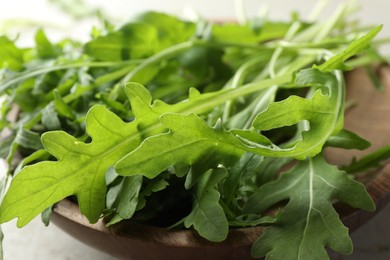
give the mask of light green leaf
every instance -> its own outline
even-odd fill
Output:
[[[187,41],[190,37],[194,35],[195,31],[195,23],[183,21],[174,16],[166,14],[150,11],[148,11],[137,16],[135,20],[137,22],[144,23],[152,26],[157,29],[159,44],[158,48],[160,50],[181,42]]]
[[[229,164],[232,158],[239,158],[244,152],[241,148],[241,144],[236,137],[229,132],[217,127],[213,128],[207,125],[205,121],[193,114],[187,116],[178,114],[163,114],[160,119],[163,125],[170,129],[169,133],[157,135],[146,139],[139,148],[125,157],[116,164],[116,169],[119,174],[124,175],[128,175],[141,174],[148,178],[152,179],[169,167],[178,164],[184,164],[193,165],[205,159],[202,158],[213,158],[209,161],[215,163],[214,167],[221,163]]]
[[[258,214],[283,201],[290,200],[280,213],[275,224],[265,230],[264,234],[256,241],[252,249],[253,256],[258,257],[267,255],[267,259],[329,259],[325,247],[328,246],[339,253],[348,254],[352,252],[352,243],[348,234],[348,230],[342,223],[332,203],[337,200],[347,203],[353,207],[371,211],[375,209],[375,205],[363,185],[349,178],[346,173],[339,171],[336,167],[329,165],[320,155],[301,162],[288,172],[284,174],[277,180],[263,186],[250,198],[244,208],[244,212]]]
[[[15,46],[14,42],[13,42],[6,37],[4,36],[0,36],[0,68],[7,68],[13,70],[19,70],[23,68],[23,51]]]
[[[46,35],[43,30],[44,29],[39,29],[36,34],[35,36],[36,48],[38,55],[41,58],[51,58],[56,56],[56,51],[54,47],[51,43],[46,36]]]
[[[42,137],[42,142],[46,150],[59,160],[42,162],[26,167],[15,177],[7,194],[0,208],[0,222],[5,222],[18,216],[18,225],[22,226],[26,224],[38,214],[53,204],[68,196],[73,195],[77,196],[81,211],[92,223],[97,221],[104,207],[104,198],[106,190],[105,177],[107,170],[128,154],[138,157],[140,162],[130,161],[128,156],[117,165],[117,172],[122,175],[132,175],[140,173],[146,176],[155,176],[180,160],[188,164],[192,164],[203,155],[204,148],[198,144],[207,144],[215,159],[214,164],[218,161],[229,162],[229,158],[235,158],[246,151],[275,156],[287,156],[297,154],[294,149],[285,151],[268,147],[252,147],[245,145],[232,134],[220,128],[212,129],[195,115],[184,116],[169,113],[178,113],[185,114],[192,113],[202,114],[229,100],[290,80],[290,74],[242,87],[238,90],[224,90],[197,95],[184,102],[170,105],[158,100],[151,104],[151,95],[143,86],[133,83],[127,85],[125,89],[126,93],[130,99],[132,111],[136,119],[129,123],[125,123],[102,106],[94,106],[89,112],[86,119],[86,127],[87,133],[92,139],[92,143],[84,143],[61,131],[46,132]],[[185,140],[179,141],[191,151],[191,147],[197,147],[192,154],[185,153],[188,157],[175,153],[178,157],[174,158],[169,154],[172,149],[177,147],[163,132],[166,126],[173,129],[178,129],[177,135],[187,138],[186,132],[189,128],[188,123],[194,127],[194,143],[190,144]],[[151,139],[146,139],[153,135],[164,140],[166,147],[164,151],[169,153],[162,154],[157,148],[144,147]],[[140,145],[145,138],[144,145],[135,151],[148,150],[150,154],[139,154],[131,152]],[[146,162],[142,157],[158,158],[159,164],[149,165],[153,162]],[[145,168],[130,168],[136,163]],[[308,154],[302,148],[298,154]],[[203,133],[206,139],[199,142],[198,137],[203,138]]]
[[[104,61],[117,61],[141,58],[149,56],[156,52],[158,40],[157,39],[157,30],[153,27],[149,25],[140,23],[127,23],[118,30],[110,33],[107,35],[99,37],[87,43],[84,47],[85,53],[97,59]]]
[[[328,60],[322,64],[318,66],[313,66],[316,68],[324,72],[328,72],[339,69],[343,70],[347,68],[344,63],[346,60],[359,53],[363,50],[368,47],[370,43],[376,36],[381,30],[383,26],[381,25],[374,28],[365,35],[358,39],[354,41],[345,49],[341,52],[333,56]]]
[[[324,144],[329,137],[340,131],[343,121],[344,96],[345,88],[344,83],[339,72],[335,75],[328,73],[323,73],[314,69],[307,69],[299,72],[296,78],[295,86],[311,86],[317,89],[312,96],[305,98],[294,96],[290,96],[286,99],[278,102],[271,103],[266,111],[259,113],[252,124],[257,130],[269,130],[300,123],[305,121],[309,123],[309,129],[302,132],[301,139],[291,144],[284,149],[281,149],[280,153],[303,160],[307,156],[314,156],[320,152]]]
[[[81,211],[92,223],[97,221],[104,207],[106,189],[104,176],[107,170],[111,166],[128,152],[127,147],[135,147],[140,141],[140,137],[136,134],[132,135],[130,139],[126,139],[125,133],[136,133],[135,124],[126,124],[113,114],[101,106],[96,106],[87,114],[87,132],[92,139],[92,143],[84,143],[61,131],[46,132],[42,137],[42,142],[46,150],[54,156],[59,161],[47,161],[24,167],[13,180],[10,188],[0,208],[0,219],[2,223],[18,216],[18,226],[23,226],[44,210],[67,196],[73,195],[77,196]],[[109,150],[114,148],[115,152]]]

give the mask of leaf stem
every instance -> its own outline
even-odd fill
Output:
[[[141,60],[128,60],[130,61],[110,62],[89,62],[81,61],[73,63],[63,64],[52,66],[50,66],[30,71],[23,72],[15,77],[5,81],[4,83],[0,85],[0,93],[2,93],[9,88],[14,84],[18,83],[27,79],[43,74],[51,72],[60,70],[64,70],[73,68],[90,67],[109,67],[122,66],[134,64],[137,64],[141,62]]]

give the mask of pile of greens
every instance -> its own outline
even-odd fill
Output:
[[[260,16],[244,24],[201,21],[191,22],[158,12],[146,12],[117,28],[105,20],[103,28],[93,28],[90,41],[83,43],[68,39],[52,44],[41,28],[35,35],[35,47],[22,48],[5,36],[0,36],[0,94],[6,98],[1,107],[0,128],[5,132],[0,147],[0,156],[7,159],[10,169],[2,187],[10,183],[0,207],[0,223],[18,218],[17,226],[23,227],[43,211],[46,222],[54,204],[68,197],[77,201],[82,212],[92,224],[104,216],[108,226],[130,219],[137,222],[174,228],[192,228],[206,239],[216,242],[226,239],[229,228],[263,225],[268,226],[252,247],[253,257],[265,256],[269,259],[327,259],[326,246],[346,255],[352,252],[352,244],[347,230],[333,207],[334,201],[342,201],[356,208],[373,211],[375,206],[363,185],[351,178],[351,173],[325,162],[323,151],[325,147],[341,147],[347,149],[366,149],[370,143],[355,134],[343,129],[345,87],[343,71],[383,60],[372,44],[381,26],[369,30],[347,19],[354,8],[344,4],[326,21],[303,21],[295,14],[290,22],[275,22]],[[285,206],[274,215],[267,214],[269,209],[286,201]],[[293,165],[282,174],[287,165]]]

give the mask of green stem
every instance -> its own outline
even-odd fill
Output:
[[[2,93],[10,87],[15,84],[30,78],[43,74],[51,72],[60,70],[64,70],[73,68],[90,67],[111,67],[128,65],[140,63],[142,60],[129,60],[131,61],[109,62],[77,62],[68,64],[56,65],[48,67],[42,68],[36,70],[24,72],[11,79],[5,81],[0,87],[0,93]]]

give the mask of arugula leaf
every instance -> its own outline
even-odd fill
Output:
[[[142,176],[130,176],[132,177],[121,178],[120,182],[109,190],[107,193],[107,208],[114,208],[118,215],[112,220],[108,224],[108,226],[113,224],[121,220],[126,219],[130,219],[134,214],[137,208],[138,204],[138,200],[143,178]]]
[[[51,43],[41,29],[36,32],[34,48],[22,49],[5,37],[0,37],[0,95],[7,95],[7,100],[1,110],[0,129],[9,128],[11,137],[0,145],[1,153],[7,152],[10,165],[14,154],[21,152],[25,157],[13,171],[14,179],[0,207],[0,223],[18,217],[18,226],[23,226],[43,210],[46,222],[51,204],[71,195],[76,195],[82,213],[93,223],[105,213],[111,225],[126,219],[167,226],[176,223],[195,230],[202,236],[213,241],[225,240],[229,226],[271,225],[253,248],[254,255],[269,254],[281,254],[287,248],[288,257],[303,256],[315,249],[313,256],[325,257],[324,248],[327,244],[342,252],[350,251],[350,241],[331,204],[338,199],[369,210],[372,204],[363,188],[329,165],[319,155],[326,146],[363,149],[369,144],[354,134],[343,130],[344,90],[343,76],[339,69],[382,60],[370,50],[362,53],[381,28],[375,28],[360,39],[352,40],[360,35],[345,29],[350,24],[343,18],[350,10],[344,4],[328,22],[307,24],[298,20],[296,15],[289,24],[256,19],[246,24],[194,22],[183,21],[173,16],[152,12],[145,13],[116,29],[104,19],[104,29],[93,28],[93,39],[85,44],[67,39],[57,44]],[[388,158],[388,146],[359,161],[353,161],[347,169],[351,172],[379,165],[381,159]],[[275,216],[264,216],[265,209],[289,200],[286,207]],[[16,123],[7,120],[15,103],[21,111]],[[286,165],[295,159],[303,160],[288,173],[281,173]],[[325,225],[329,221],[333,224],[334,233]],[[364,55],[355,62],[349,60],[356,55]],[[335,237],[341,241],[339,245],[329,239]],[[328,60],[317,66],[324,58]],[[127,81],[138,81],[141,85]]]
[[[347,149],[355,149],[362,150],[366,149],[371,146],[371,143],[356,134],[345,129],[344,129],[337,133],[336,135],[332,136],[327,140],[326,145],[327,146],[342,148]]]
[[[99,60],[106,61],[117,61],[147,57],[156,52],[158,46],[156,46],[157,38],[157,32],[155,28],[146,24],[128,23],[121,27],[120,30],[112,32],[107,35],[99,37],[85,44],[85,53]]]
[[[384,146],[379,148],[373,152],[369,153],[358,160],[357,161],[355,157],[348,165],[341,167],[342,169],[343,170],[349,173],[363,172],[373,168],[377,168],[382,167],[382,162],[385,161],[390,158],[390,145],[386,145]]]
[[[351,57],[359,53],[364,49],[368,47],[373,38],[380,32],[383,26],[381,25],[371,30],[366,34],[360,38],[351,43],[346,49],[339,53],[335,55],[321,65],[315,67],[324,72],[327,72],[339,69],[344,70],[342,69],[347,69],[346,65],[342,62],[344,62]]]
[[[375,209],[375,205],[363,185],[349,178],[344,172],[340,172],[337,168],[326,163],[320,155],[300,162],[288,172],[284,174],[277,180],[263,186],[250,198],[244,208],[245,213],[262,213],[272,206],[285,200],[290,200],[278,216],[275,224],[265,230],[264,234],[253,245],[252,252],[253,256],[258,257],[267,255],[267,259],[329,259],[324,247],[328,246],[338,252],[348,254],[352,252],[352,243],[348,235],[348,229],[342,223],[332,205],[334,200],[339,200],[347,203],[353,207],[371,211]]]
[[[341,75],[337,73],[336,76],[328,73],[323,73],[317,70],[308,69],[300,71],[296,78],[295,85],[300,86],[312,86],[319,89],[310,98],[303,98],[296,96],[291,96],[284,100],[270,104],[268,109],[258,114],[253,123],[253,125],[256,129],[264,131],[300,123],[306,120],[310,125],[308,131],[303,131],[301,139],[290,144],[285,149],[281,149],[279,153],[300,159],[304,159],[307,155],[313,156],[319,153],[327,139],[338,132],[343,121],[344,95],[345,87],[343,81],[340,80]],[[259,145],[252,144],[257,147]]]
[[[164,130],[159,120],[161,114],[167,112],[181,112],[195,110],[200,113],[211,110],[215,103],[224,102],[223,96],[218,92],[201,95],[193,94],[189,101],[171,105],[156,101],[151,107],[151,95],[144,87],[138,84],[128,84],[126,90],[131,102],[133,113],[137,119],[127,124],[102,106],[94,106],[89,112],[86,119],[86,128],[88,135],[93,139],[89,145],[61,131],[46,132],[42,136],[42,142],[46,150],[57,158],[58,162],[42,162],[24,168],[15,178],[0,208],[0,221],[4,222],[19,216],[18,225],[22,226],[28,223],[32,218],[51,205],[68,196],[77,195],[81,211],[92,223],[97,221],[104,207],[105,186],[104,175],[109,168],[139,145],[142,139],[154,134],[160,133]],[[260,87],[267,87],[275,82],[284,81],[290,77],[282,77],[277,79],[263,82],[255,86],[250,86],[249,90],[253,91]],[[80,178],[84,180],[84,186],[78,181],[75,181]],[[231,97],[231,93],[225,93],[227,97]],[[80,185],[71,185],[71,183],[80,183]],[[33,198],[34,204],[30,203]],[[86,190],[85,187],[92,187]]]
[[[130,175],[141,174],[149,178],[155,177],[170,166],[178,164],[187,164],[191,165],[205,158],[214,158],[210,161],[218,163],[213,167],[217,167],[219,163],[229,164],[232,158],[238,158],[245,152],[241,149],[236,149],[242,145],[235,136],[221,128],[219,123],[213,128],[209,127],[202,119],[193,114],[187,116],[176,114],[163,114],[160,119],[164,126],[171,130],[169,133],[159,135],[146,139],[139,148],[122,159],[116,164],[116,171],[121,175]]]
[[[195,24],[191,22],[187,22],[179,19],[177,17],[166,14],[150,11],[137,15],[134,21],[147,24],[153,26],[157,31],[158,42],[159,44],[158,49],[161,50],[178,43],[186,41],[194,35],[195,31]]]
[[[36,34],[35,37],[36,47],[37,53],[39,57],[44,59],[47,58],[52,58],[57,56],[57,54],[55,48],[52,44],[48,39],[46,35],[43,30],[44,29],[39,29]]]
[[[215,169],[209,171],[202,176],[197,185],[195,195],[195,200],[193,208],[189,216],[184,219],[184,224],[186,228],[193,226],[198,233],[203,237],[214,242],[219,242],[225,240],[227,236],[229,228],[228,222],[223,209],[219,203],[220,195],[216,188],[216,186],[227,174],[225,169]]]
[[[17,71],[23,68],[23,50],[17,48],[14,43],[6,37],[4,36],[0,36],[0,68],[9,68],[9,69]]]
[[[96,222],[99,218],[104,206],[106,187],[104,177],[107,169],[111,166],[128,152],[123,146],[136,146],[140,141],[140,136],[135,135],[122,146],[118,147],[114,153],[107,153],[111,147],[117,146],[124,138],[123,133],[136,132],[134,124],[126,124],[121,120],[102,106],[96,106],[87,114],[87,132],[93,140],[90,144],[84,143],[61,131],[46,132],[42,137],[42,143],[47,151],[56,157],[58,161],[47,161],[24,167],[13,180],[0,208],[0,218],[2,222],[18,217],[18,226],[24,226],[38,214],[55,203],[68,196],[73,195],[77,196],[81,212],[88,217],[89,221]]]

